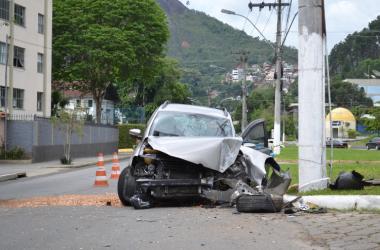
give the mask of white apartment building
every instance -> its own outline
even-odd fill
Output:
[[[6,85],[8,94],[8,112],[14,114],[29,114],[49,117],[51,113],[51,68],[52,60],[51,56],[52,50],[52,0],[0,0],[0,85],[1,109],[4,110],[5,102]],[[9,52],[7,71],[7,82],[5,85],[5,72],[7,60],[7,48]],[[11,22],[12,15],[14,22]]]

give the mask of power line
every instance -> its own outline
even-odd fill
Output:
[[[274,8],[272,8],[270,12],[270,14],[264,27],[262,31],[262,34],[264,32],[268,24],[273,12]]]
[[[288,29],[289,20],[291,11],[292,4],[292,0],[290,0],[289,5],[287,16],[286,20],[285,31],[285,33]]]

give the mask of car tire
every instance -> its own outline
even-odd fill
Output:
[[[121,172],[118,181],[117,189],[118,191],[118,195],[121,202],[124,206],[128,206],[131,205],[130,202],[130,198],[135,194],[136,188],[136,181],[134,177],[130,174],[131,167],[125,167]]]
[[[281,196],[273,196],[265,194],[261,194],[257,195],[244,195],[240,196],[237,200],[236,206],[238,212],[250,213],[255,212],[270,212],[272,213],[281,211],[283,203],[283,197]]]

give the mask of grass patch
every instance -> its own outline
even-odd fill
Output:
[[[333,151],[333,158],[334,160],[357,161],[357,162],[364,161],[380,161],[380,150],[368,150],[352,149],[348,149],[334,148]],[[288,146],[283,148],[280,155],[279,154],[276,158],[277,161],[298,160],[298,146]],[[326,149],[326,155],[327,159],[330,159],[330,149]]]
[[[336,164],[333,166],[331,182],[334,182],[341,171],[345,171],[349,172],[355,170],[364,176],[365,179],[380,179],[380,164]],[[302,193],[300,195],[380,195],[380,186],[372,186],[370,187],[365,187],[364,190],[334,190],[328,189],[317,191],[313,191]],[[281,164],[281,168],[285,170],[289,168],[292,178],[292,184],[298,183],[298,164]],[[288,194],[297,194],[293,192]]]

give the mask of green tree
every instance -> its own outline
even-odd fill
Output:
[[[154,0],[147,0],[143,1],[135,0],[55,0],[54,5],[53,28],[53,79],[59,81],[75,82],[74,88],[86,93],[91,93],[95,101],[96,107],[96,120],[99,124],[101,117],[101,106],[106,87],[115,82],[132,83],[139,85],[145,84],[142,80],[147,77],[158,62],[157,58],[161,57],[168,37],[168,30],[165,15]]]
[[[373,102],[371,98],[366,97],[366,94],[363,88],[360,88],[356,85],[347,82],[343,82],[340,78],[332,79],[331,86],[331,96],[332,102],[338,106],[345,107],[350,109],[356,106],[368,107],[373,106]],[[327,101],[327,96],[326,99]]]
[[[375,108],[369,113],[375,117],[375,119],[364,119],[364,123],[367,127],[367,130],[370,131],[377,132],[378,135],[380,135],[380,108]]]

